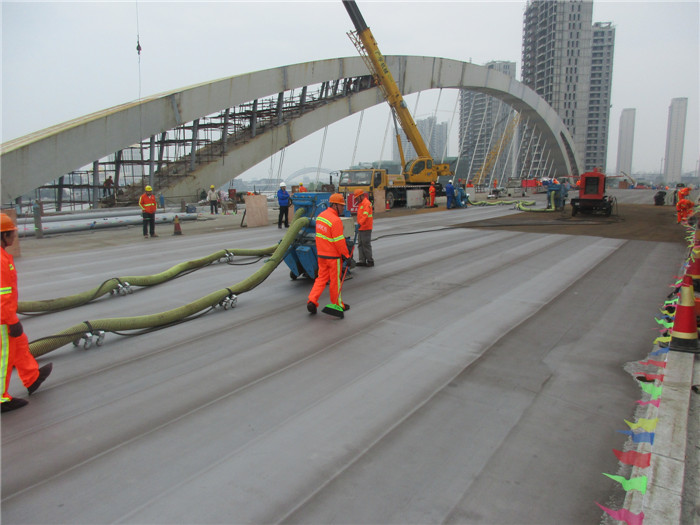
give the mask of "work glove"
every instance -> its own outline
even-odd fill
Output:
[[[21,322],[18,321],[17,323],[10,325],[9,326],[9,335],[12,337],[16,337],[14,338],[21,336],[23,333],[23,328]]]

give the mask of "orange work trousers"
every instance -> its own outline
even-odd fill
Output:
[[[10,337],[8,331],[8,325],[2,324],[0,328],[1,346],[2,344],[0,359],[0,381],[2,381],[3,392],[1,402],[7,402],[13,398],[8,393],[9,384],[13,368],[16,368],[20,379],[25,387],[31,386],[37,379],[39,375],[37,360],[30,354],[28,339],[25,333],[18,337]]]
[[[318,301],[327,284],[329,284],[330,301],[342,309],[344,305],[341,296],[341,279],[342,261],[340,258],[332,259],[327,259],[318,257],[318,274],[308,297],[308,301],[314,303],[318,308],[319,304]]]

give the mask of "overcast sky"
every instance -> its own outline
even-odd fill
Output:
[[[345,32],[354,28],[340,1],[162,2],[140,0],[119,2],[2,2],[2,142],[78,117],[146,96],[220,78],[300,62],[357,55]],[[631,2],[597,0],[594,4],[593,22],[614,22],[616,33],[607,173],[616,169],[619,118],[623,108],[636,108],[633,172],[659,172],[665,152],[668,110],[672,98],[688,97],[688,106],[683,171],[697,170],[699,156],[700,14],[699,1]],[[361,0],[357,3],[383,54],[436,56],[482,64],[492,60],[515,60],[520,78],[524,1],[397,2]],[[322,130],[287,149],[281,169],[284,177],[303,167],[345,168],[352,162],[360,117],[355,115],[329,127],[324,146]],[[355,161],[368,161],[391,158],[391,136],[384,142],[388,108],[385,104],[365,111]],[[455,108],[455,91],[432,91],[406,98],[415,119],[436,115],[439,121],[452,121]],[[278,176],[280,154],[251,169],[246,176]],[[457,153],[457,133],[454,119],[449,156]],[[137,33],[142,47],[140,62],[136,50]]]

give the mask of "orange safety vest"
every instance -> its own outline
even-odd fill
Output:
[[[373,229],[373,209],[371,203],[368,198],[365,197],[358,207],[357,214],[357,218],[359,226],[359,231],[367,231]]]
[[[431,185],[429,188],[429,192],[430,196],[435,196],[436,192],[436,189],[434,185]]]
[[[316,221],[316,245],[319,258],[338,258],[342,256],[349,257],[349,254],[343,230],[343,224],[334,208],[328,208],[317,216]]]
[[[154,194],[149,195],[145,193],[141,195],[139,201],[139,205],[144,212],[151,214],[155,214],[157,207],[156,202],[156,198]]]
[[[687,199],[683,198],[679,200],[676,206],[677,210],[678,220],[679,222],[687,218],[693,214],[694,208],[694,203]]]
[[[1,267],[0,270],[0,324],[5,325],[10,325],[15,324],[20,321],[17,316],[18,293],[17,286],[17,275],[13,260],[13,256],[8,253],[2,248],[0,260]]]

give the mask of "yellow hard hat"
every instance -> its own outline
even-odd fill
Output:
[[[145,191],[152,191],[152,187],[149,185],[148,184],[145,188]]]
[[[216,187],[214,185],[210,185],[210,189],[214,189]]]
[[[8,215],[4,213],[0,213],[0,231],[4,232],[9,231],[16,231],[17,227],[12,220]]]

